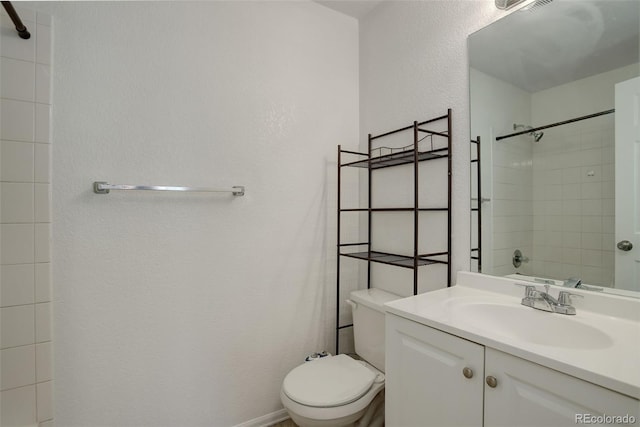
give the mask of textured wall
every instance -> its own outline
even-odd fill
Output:
[[[54,254],[56,359],[56,423],[65,426],[229,426],[280,410],[279,390],[283,376],[313,350],[331,349],[335,277],[335,147],[358,139],[358,58],[357,21],[310,2],[90,3],[51,4],[56,20],[54,102]],[[104,179],[116,183],[212,186],[246,185],[246,196],[130,193],[92,194],[91,182]]]
[[[469,88],[468,83],[467,36],[505,14],[496,9],[493,1],[394,1],[385,3],[372,11],[360,24],[360,103],[361,135],[374,134],[408,125],[414,120],[420,120],[445,114],[447,108],[453,108],[453,216],[452,235],[453,271],[469,269],[470,228],[469,181]],[[385,279],[375,285],[404,294],[412,278],[397,270],[392,273],[383,273]],[[446,283],[439,277],[422,284],[423,290],[442,287]],[[429,238],[442,227],[442,223],[426,229],[424,234]],[[398,187],[407,186],[401,181],[397,181]]]
[[[53,426],[53,390],[51,317],[50,244],[51,225],[50,122],[51,19],[49,15],[18,7],[17,10],[32,36],[27,40],[19,38],[14,26],[2,7],[0,11],[0,221],[0,389],[0,426],[37,426]]]

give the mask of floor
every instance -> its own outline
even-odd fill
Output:
[[[291,419],[287,419],[285,420],[280,422],[273,425],[272,427],[298,427]]]

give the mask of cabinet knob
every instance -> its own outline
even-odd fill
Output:
[[[464,377],[469,379],[473,377],[473,373],[474,374],[472,369],[468,367],[464,367],[466,368],[463,368],[462,372],[464,376]]]
[[[491,376],[487,376],[486,378],[486,382],[489,387],[494,388],[497,386],[497,380],[495,377]]]

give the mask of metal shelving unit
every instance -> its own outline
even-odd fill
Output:
[[[368,134],[368,149],[367,153],[345,150],[338,146],[337,236],[336,351],[338,355],[340,342],[339,335],[341,330],[353,325],[340,325],[340,280],[341,258],[346,257],[367,261],[367,287],[371,288],[371,263],[379,263],[413,269],[413,295],[418,294],[418,267],[433,265],[447,265],[447,286],[451,285],[451,266],[450,262],[451,244],[451,220],[452,160],[451,156],[452,142],[452,120],[451,109],[447,109],[447,114],[375,136]],[[387,253],[375,250],[372,240],[372,216],[378,212],[413,212],[413,255]],[[402,165],[413,165],[413,207],[376,208],[372,206],[372,176],[375,170]],[[420,180],[418,167],[421,162],[443,160],[447,159],[447,205],[438,207],[421,207],[419,197]],[[447,212],[447,233],[446,250],[423,254],[419,253],[419,214],[431,212]],[[341,171],[343,167],[367,168],[368,186],[367,207],[343,209],[341,205],[341,194],[342,180]],[[368,237],[366,242],[341,242],[341,227],[342,215],[348,212],[366,212],[368,216]],[[413,131],[413,144],[396,148],[383,147],[373,148],[374,141],[409,131]],[[360,160],[343,162],[343,154],[359,156]],[[430,138],[431,146],[421,150],[419,144],[426,138]],[[446,126],[446,130],[438,131],[426,128],[433,126]],[[352,248],[366,246],[366,250],[351,251]],[[439,139],[439,144],[433,144],[434,138]]]
[[[481,231],[482,215],[481,206],[483,201],[481,193],[481,137],[477,135],[476,140],[471,140],[471,164],[476,164],[476,187],[475,189],[477,197],[471,199],[471,209],[472,225],[473,223],[473,217],[475,212],[477,232],[477,246],[471,246],[471,260],[477,260],[477,272],[482,272],[482,256],[481,245],[482,229]],[[475,143],[475,153],[473,152]]]

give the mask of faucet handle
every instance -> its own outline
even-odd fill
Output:
[[[537,292],[538,292],[535,286],[526,284],[514,283],[515,286],[520,286],[525,288],[525,297],[527,298],[534,297]]]
[[[575,297],[584,298],[583,295],[575,294],[571,293],[567,291],[560,291],[560,292],[558,296],[558,303],[561,305],[571,305],[571,297]]]

